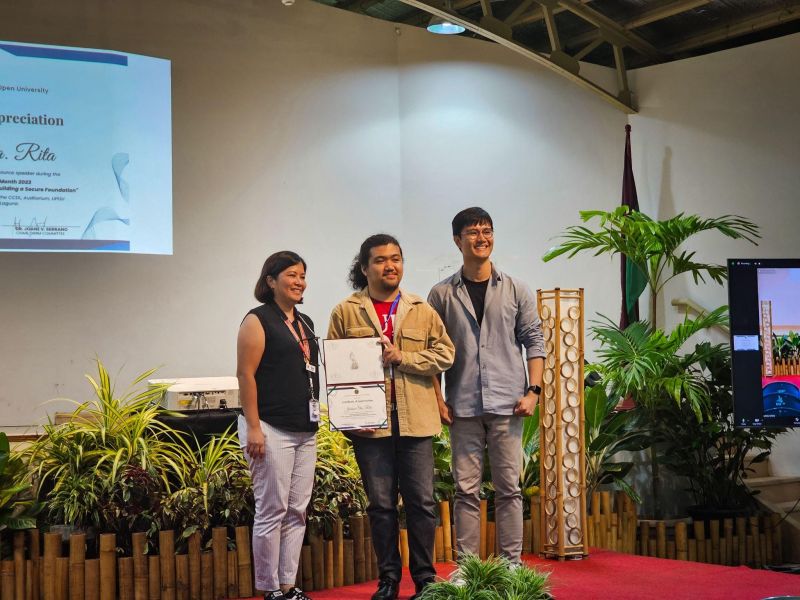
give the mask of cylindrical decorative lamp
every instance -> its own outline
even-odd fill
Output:
[[[537,297],[545,343],[546,356],[543,377],[543,390],[540,401],[541,508],[542,556],[560,559],[588,557],[587,540],[585,440],[583,383],[584,379],[584,289],[570,290],[556,288],[552,290],[538,290]]]

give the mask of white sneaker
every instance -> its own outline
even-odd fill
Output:
[[[451,575],[449,579],[450,583],[458,587],[462,587],[466,586],[466,581],[460,569],[457,568]]]

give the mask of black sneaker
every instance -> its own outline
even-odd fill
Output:
[[[415,582],[415,595],[411,596],[410,600],[418,600],[420,597],[424,589],[431,584],[435,583],[435,578],[430,578],[419,582]]]
[[[313,600],[308,596],[299,588],[294,586],[284,593],[284,597],[288,600]]]
[[[399,582],[387,577],[379,579],[378,590],[372,595],[371,600],[396,600],[399,593]]]
[[[275,591],[266,592],[264,595],[264,600],[285,600],[286,597],[284,595],[280,590],[273,590]]]

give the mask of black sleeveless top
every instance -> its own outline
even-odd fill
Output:
[[[303,329],[308,337],[311,356],[311,364],[318,368],[316,373],[308,373],[302,350],[286,324],[284,313],[273,303],[267,303],[251,310],[248,314],[254,314],[260,321],[265,333],[265,350],[255,374],[258,410],[260,419],[275,427],[289,431],[310,432],[317,430],[317,423],[311,422],[309,416],[309,401],[310,395],[309,374],[312,378],[315,397],[319,397],[319,386],[318,363],[319,348],[313,333],[313,323],[310,318],[296,311],[303,323]]]

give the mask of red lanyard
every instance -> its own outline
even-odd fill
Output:
[[[297,332],[288,319],[285,319],[285,323],[291,332],[298,344],[303,354],[306,363],[310,363],[311,359],[310,347],[307,334],[299,317],[297,317],[295,321],[298,325],[303,337],[298,336]]]

